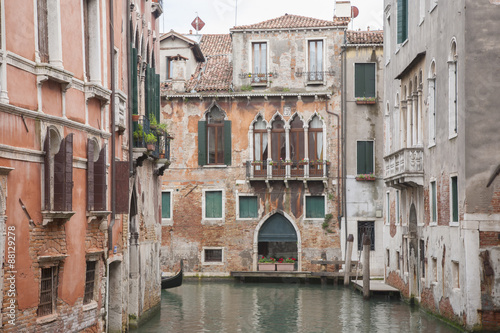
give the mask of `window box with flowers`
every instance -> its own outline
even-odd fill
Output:
[[[279,271],[294,271],[294,268],[296,259],[292,257],[290,257],[286,259],[283,258],[279,258],[276,263],[276,270]]]
[[[271,258],[267,258],[263,256],[259,259],[258,264],[258,270],[261,271],[274,271],[276,270],[275,261],[276,261],[275,258],[269,257]]]
[[[254,166],[258,165],[262,165],[263,163],[263,162],[259,160],[254,160],[256,161],[252,161],[251,164]]]
[[[355,179],[358,181],[375,181],[376,179],[375,175],[373,174],[358,174]]]
[[[360,105],[367,104],[375,104],[376,102],[376,97],[357,97],[356,100],[356,104]]]
[[[301,165],[305,165],[309,164],[309,161],[305,159],[303,159],[299,161],[298,164]]]

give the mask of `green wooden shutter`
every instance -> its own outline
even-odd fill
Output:
[[[249,202],[247,199],[247,197],[240,197],[239,204],[239,210],[240,208],[239,217],[242,218],[248,218],[249,216]]]
[[[224,161],[225,165],[231,165],[231,151],[232,147],[231,140],[231,121],[224,121],[224,150]]]
[[[408,17],[408,15],[407,0],[398,0],[397,7],[397,40],[398,44],[400,44],[404,42],[407,38],[408,22],[407,23]]]
[[[202,166],[207,164],[207,142],[206,144],[207,134],[206,121],[199,121],[198,124],[198,163],[201,167]]]
[[[257,197],[250,197],[249,204],[249,217],[257,217],[258,215],[258,201]]]
[[[366,141],[365,146],[366,146],[365,151],[366,156],[365,159],[365,172],[366,174],[370,174],[374,172],[373,161],[373,141]]]
[[[150,97],[149,88],[150,90],[149,77],[149,68],[150,67],[146,66],[144,84],[145,98],[145,114],[149,121],[150,107],[150,100],[149,102]]]
[[[324,196],[309,196],[307,197],[306,198],[306,218],[324,218],[325,214]]]
[[[358,141],[357,144],[357,174],[365,174],[366,156],[366,148],[365,141]]]
[[[368,64],[364,64],[365,70],[365,97],[375,97],[376,95],[375,88],[375,84],[376,80],[375,79],[375,65],[374,63],[370,63]]]
[[[431,182],[432,200],[432,222],[436,222],[437,220],[437,199],[436,186],[436,182]]]
[[[131,77],[132,85],[132,94],[131,98],[132,102],[132,113],[134,114],[138,114],[138,102],[137,71],[137,49],[132,47],[132,54],[130,68]]]
[[[160,86],[160,76],[159,74],[155,74],[155,98],[155,102],[156,108],[155,112],[158,123],[160,123],[160,111],[161,105]]]
[[[206,218],[222,218],[222,192],[220,191],[209,191],[211,192],[206,192],[205,202],[206,210],[205,214]]]
[[[458,179],[457,177],[453,177],[451,178],[452,182],[452,220],[453,222],[457,222],[459,221],[458,210]]]
[[[162,192],[162,218],[167,218],[167,219],[171,218],[170,213],[171,208],[170,207],[170,192]]]
[[[258,213],[257,197],[251,196],[243,196],[239,198],[239,217],[242,218],[250,218],[257,217]]]
[[[87,211],[94,211],[94,142],[92,139],[88,139],[87,142]]]
[[[365,97],[365,67],[361,64],[355,64],[355,97]]]

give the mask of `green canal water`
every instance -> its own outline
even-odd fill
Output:
[[[390,300],[386,298],[373,298],[366,302],[358,292],[342,286],[329,286],[280,283],[196,282],[185,281],[181,287],[162,291],[161,311],[135,332],[165,332],[178,333],[209,332],[254,332],[258,333],[327,332],[407,332],[460,332],[437,319],[399,300]]]

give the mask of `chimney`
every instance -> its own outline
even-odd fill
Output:
[[[189,34],[192,35],[192,30],[189,30]]]
[[[351,2],[349,1],[341,0],[337,0],[335,4],[335,13],[334,17],[346,17],[351,18]]]

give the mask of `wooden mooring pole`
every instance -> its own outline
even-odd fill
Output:
[[[363,298],[367,301],[370,297],[370,255],[371,241],[369,236],[368,235],[364,235],[363,242]]]
[[[344,267],[344,286],[348,286],[350,282],[351,264],[353,245],[354,236],[350,233],[347,239],[347,244],[346,259]]]

